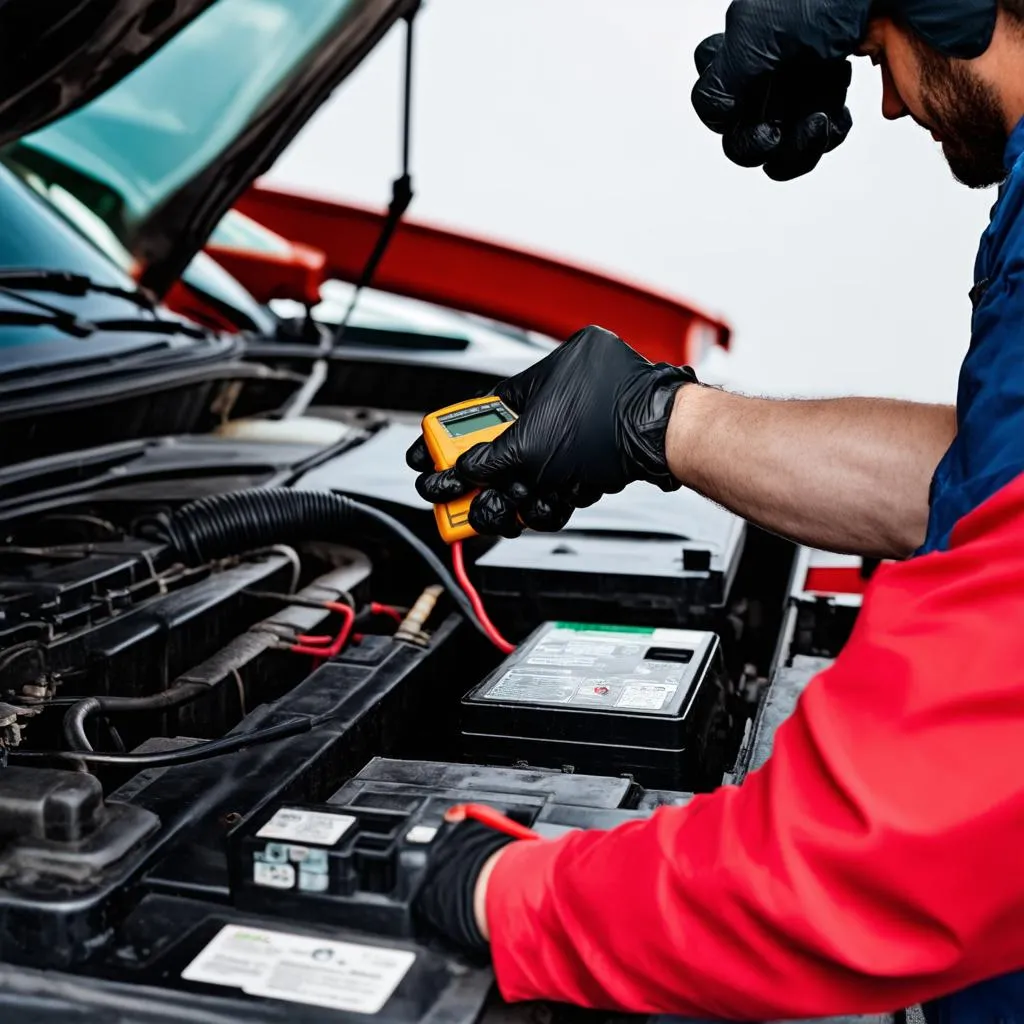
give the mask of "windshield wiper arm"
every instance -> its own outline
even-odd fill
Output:
[[[90,320],[79,317],[72,312],[24,294],[7,286],[0,275],[0,295],[7,296],[19,303],[31,306],[34,310],[0,309],[0,326],[52,326],[78,337],[86,337],[101,331],[118,332],[133,332],[167,335],[184,335],[195,339],[206,340],[210,334],[204,327],[177,320],[168,320],[155,316],[151,319],[142,317]]]
[[[0,310],[0,325],[51,325],[79,337],[86,337],[99,331],[124,332],[135,331],[167,335],[182,334],[189,337],[204,340],[209,337],[209,330],[182,320],[168,320],[158,316],[156,308],[152,309],[153,318],[110,318],[99,320],[86,320],[65,309],[25,294],[20,289],[39,290],[38,286],[19,283],[34,272],[23,273],[0,269],[0,295],[8,296],[19,303],[35,307],[40,313]],[[45,276],[53,275],[62,280],[75,279],[78,275],[44,271]],[[90,285],[90,290],[119,291],[114,287]],[[62,291],[58,294],[74,294],[69,291]]]
[[[205,341],[210,334],[201,327],[175,321],[156,319],[105,320],[93,321],[82,319],[69,312],[41,308],[39,312],[27,310],[15,310],[0,307],[0,326],[52,326],[73,336],[83,338],[106,331],[113,333],[135,332],[168,336],[179,335]]]
[[[40,312],[5,309],[0,309],[0,326],[52,326],[73,336],[82,338],[87,337],[94,333],[96,329],[94,325],[86,321],[81,320],[70,313]]]
[[[149,311],[154,312],[156,307],[152,298],[144,289],[138,288],[133,289],[99,283],[86,275],[61,270],[26,268],[0,268],[0,286],[14,290],[34,290],[72,296],[82,296],[92,293],[102,293],[124,298]]]
[[[134,318],[99,319],[92,322],[94,329],[100,331],[124,332],[137,331],[143,333],[170,335],[181,334],[195,339],[206,340],[212,333],[204,327],[178,320]]]

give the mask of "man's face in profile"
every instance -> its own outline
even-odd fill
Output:
[[[940,144],[954,176],[968,187],[981,188],[997,184],[1005,178],[1004,154],[1009,134],[1006,117],[996,89],[982,77],[976,66],[978,62],[949,58],[934,50],[908,30],[885,18],[872,19],[861,52],[881,68],[883,83],[883,115],[891,119],[908,116],[927,129]]]

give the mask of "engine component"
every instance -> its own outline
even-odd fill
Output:
[[[727,700],[729,689],[718,636],[713,633],[633,627],[608,627],[571,623],[547,623],[534,632],[497,670],[465,696],[462,702],[462,733],[467,755],[488,763],[519,762],[554,767],[569,765],[594,774],[630,773],[642,784],[698,791],[719,785],[725,765],[724,737],[730,724]]]
[[[469,620],[484,636],[493,639],[466,594],[434,552],[398,520],[375,508],[336,493],[281,489],[261,489],[236,492],[200,499],[163,520],[162,528],[173,551],[190,564],[277,544],[299,543],[310,540],[346,540],[356,519],[370,521],[389,530],[420,556]]]
[[[436,606],[437,602],[443,593],[443,588],[437,585],[431,585],[424,590],[420,596],[401,621],[393,639],[422,645],[424,628],[426,623]]]
[[[110,618],[116,612],[123,612],[176,585],[169,560],[161,556],[161,548],[151,542],[129,539],[123,541],[47,548],[27,548],[5,547],[0,550],[0,649],[31,641],[45,641],[54,636],[71,633]]]
[[[229,642],[213,656],[178,678],[164,690],[142,697],[100,696],[86,698],[69,708],[64,720],[64,735],[72,750],[89,751],[93,749],[86,733],[86,724],[90,716],[99,714],[156,711],[177,707],[199,698],[233,676],[245,690],[239,672],[264,653],[281,646],[294,648],[327,617],[330,607],[359,582],[360,573],[353,573],[352,566],[358,564],[360,556],[352,552],[346,565],[323,576],[294,596],[282,595],[282,600],[291,601],[271,617],[252,626],[244,633]]]
[[[18,706],[0,702],[0,759],[6,750],[18,746],[21,741],[25,720],[38,715],[38,709]]]
[[[278,699],[259,704],[220,744],[232,757],[212,758],[190,734],[152,741],[131,755],[84,755],[90,757],[150,758],[154,767],[194,757],[194,763],[176,765],[158,773],[141,773],[110,794],[107,806],[158,815],[162,827],[141,840],[137,837],[105,871],[78,885],[52,884],[44,898],[26,900],[21,892],[31,877],[31,865],[19,858],[17,874],[0,881],[0,960],[43,967],[68,966],[95,959],[107,944],[116,942],[114,927],[145,892],[176,892],[197,901],[215,895],[220,902],[228,901],[228,851],[224,840],[233,825],[269,800],[323,801],[373,756],[426,747],[445,724],[446,712],[460,692],[447,681],[454,677],[453,657],[465,665],[467,646],[448,643],[460,621],[451,616],[439,623],[428,650],[393,642],[389,636],[368,636],[310,674],[308,659],[282,653],[283,664],[301,667],[306,677]],[[278,742],[257,746],[257,736],[276,729]],[[45,769],[16,766],[27,775],[47,774]],[[21,811],[13,828],[22,829],[24,815]],[[307,723],[300,735],[294,723]]]
[[[182,1019],[197,1005],[262,1024],[280,1024],[289,1012],[312,1024],[328,1024],[341,1014],[376,1014],[392,1024],[411,1024],[434,1018],[461,1024],[478,1022],[493,980],[492,971],[418,942],[408,909],[427,849],[444,838],[445,811],[468,800],[491,806],[549,838],[575,828],[607,828],[648,815],[659,802],[653,795],[642,810],[631,806],[642,794],[627,780],[537,771],[375,758],[323,804],[273,799],[244,820],[231,835],[232,877],[231,901],[214,900],[198,888],[193,898],[166,895],[166,887],[143,900],[118,929],[118,938],[97,968],[108,984],[150,984]]]
[[[273,1024],[298,1016],[311,1023],[370,1013],[397,1024],[444,1018],[454,1024],[479,1022],[493,977],[418,936],[410,910],[427,852],[444,839],[453,805],[490,807],[546,838],[574,828],[607,828],[682,803],[720,780],[729,761],[733,700],[716,633],[549,623],[495,672],[496,654],[455,615],[442,615],[440,577],[481,633],[485,617],[428,550],[431,578],[418,577],[403,548],[408,532],[381,513],[337,495],[270,491],[223,493],[168,514],[144,540],[111,541],[126,522],[151,523],[157,502],[82,508],[98,521],[62,538],[101,537],[104,543],[29,548],[47,539],[47,529],[23,527],[8,565],[0,651],[0,737],[29,723],[27,738],[0,769],[0,1018],[8,1012],[9,972],[18,971],[17,1019],[35,1010],[35,978],[60,978],[60,993],[41,982],[37,997],[52,1011],[69,992],[94,1020],[131,998],[140,1017],[187,1021],[198,1012]],[[743,533],[724,547],[662,537],[602,538],[624,566],[633,554],[671,545],[689,616],[710,584],[728,593]],[[552,700],[506,677],[518,672],[573,691]],[[336,545],[363,535],[386,570],[371,577],[368,559]],[[70,702],[73,746],[99,750],[61,750],[61,720]],[[291,594],[330,565],[338,570]],[[643,618],[642,594],[626,614]],[[675,622],[672,602],[656,613]],[[302,552],[266,546],[291,541]],[[77,772],[55,771],[69,758]],[[612,616],[611,591],[601,605]]]
[[[292,554],[271,551],[226,564],[188,568],[176,562],[161,545],[129,538],[123,541],[41,548],[6,548],[0,555],[0,702],[19,710],[17,730],[1,725],[3,746],[18,747],[28,711],[41,712],[26,728],[36,744],[57,745],[60,733],[55,721],[46,711],[56,696],[148,698],[204,658],[214,656],[226,638],[239,634],[274,607],[252,598],[246,592],[255,585],[287,591],[293,574]],[[211,716],[210,727],[224,726],[226,710]],[[141,735],[126,734],[127,741],[142,742],[153,730]]]
[[[416,932],[410,910],[430,851],[453,826],[447,812],[467,801],[503,813],[520,825],[537,825],[537,834],[550,836],[588,821],[587,811],[601,806],[606,814],[590,817],[605,827],[641,814],[617,810],[631,791],[627,781],[577,777],[570,782],[556,772],[479,768],[377,759],[324,805],[272,804],[251,817],[232,834],[232,895],[236,906],[245,910],[354,928],[382,936],[413,937]]]
[[[426,860],[425,851],[443,825],[439,820],[419,823],[404,812],[383,807],[311,806],[285,805],[262,812],[234,836],[232,894],[237,907],[362,929],[378,935],[412,935],[411,901]]]
[[[9,767],[0,772],[0,882],[9,882],[10,892],[27,896],[35,892],[48,893],[57,882],[67,886],[96,883],[106,869],[158,828],[160,820],[147,810],[123,804],[104,804],[101,785],[94,776],[66,771]]]

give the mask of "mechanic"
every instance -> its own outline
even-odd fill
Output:
[[[476,822],[459,824],[430,870],[418,907],[423,921],[468,951],[491,952],[501,993],[509,1000],[549,999],[610,1010],[749,1020],[886,1012],[923,1002],[931,1021],[1024,1021],[1024,772],[1024,268],[1024,0],[909,1],[881,14],[849,0],[737,0],[729,10],[726,33],[701,44],[694,102],[733,159],[784,179],[806,173],[849,132],[847,55],[866,54],[881,68],[885,117],[911,116],[939,139],[955,176],[972,187],[1003,183],[977,259],[971,346],[962,368],[957,408],[881,400],[775,401],[744,397],[701,385],[689,369],[648,363],[614,335],[591,327],[496,391],[521,417],[500,439],[467,452],[453,471],[435,474],[421,441],[409,453],[423,498],[440,503],[479,485],[470,520],[480,533],[514,536],[524,527],[559,530],[574,511],[637,480],[692,488],[762,526],[806,545],[897,560],[875,573],[853,635],[835,664],[813,681],[776,737],[772,757],[745,781],[609,831],[577,831],[554,841],[510,841]]]

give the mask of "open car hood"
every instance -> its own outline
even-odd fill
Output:
[[[150,50],[128,59],[125,39],[113,32],[102,35],[112,51],[103,51],[91,80],[75,78],[77,92],[51,107],[48,119],[77,106],[71,114],[7,145],[4,158],[88,201],[133,256],[135,279],[158,294],[164,294],[206,242],[212,230],[252,181],[267,169],[339,83],[361,62],[396,21],[415,12],[420,0],[188,0],[174,4],[97,3],[79,8],[102,7],[122,12],[121,24],[131,21],[121,9],[174,8],[162,23],[167,32],[153,31]],[[48,118],[42,115],[9,123],[28,128]],[[22,0],[0,0],[0,19]],[[162,40],[165,44],[150,60],[140,63]],[[66,59],[69,69],[80,62],[77,52]],[[89,53],[102,50],[98,34]],[[9,139],[8,122],[0,119]]]
[[[124,77],[214,1],[208,0],[55,0],[0,0],[0,143],[7,143],[77,108]]]

